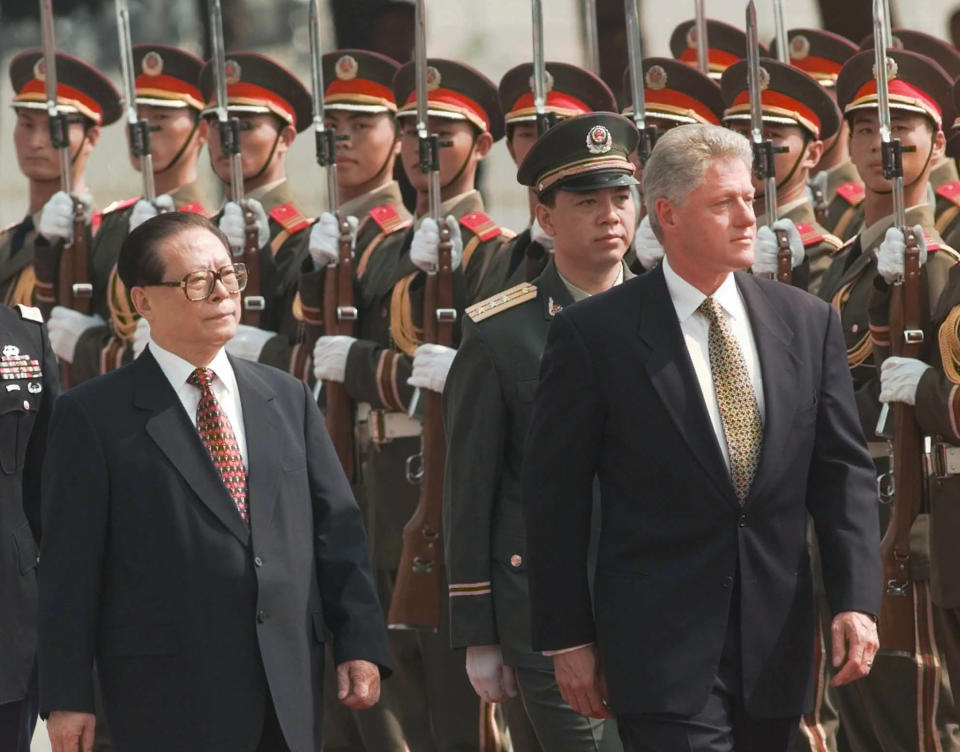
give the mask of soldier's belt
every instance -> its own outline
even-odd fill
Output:
[[[404,412],[375,409],[368,403],[358,403],[356,419],[358,424],[366,421],[372,442],[376,444],[384,444],[396,439],[421,436],[422,426],[419,420],[411,417]]]
[[[932,472],[938,478],[944,478],[956,475],[960,475],[960,447],[939,442],[935,442],[932,446],[931,452]]]

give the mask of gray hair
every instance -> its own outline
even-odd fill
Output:
[[[743,136],[724,127],[704,124],[690,124],[676,127],[666,132],[659,138],[643,171],[643,193],[651,228],[662,243],[662,231],[656,211],[657,200],[663,198],[676,205],[682,204],[688,194],[703,183],[705,173],[712,161],[723,159],[739,159],[751,170],[753,158],[750,142]]]

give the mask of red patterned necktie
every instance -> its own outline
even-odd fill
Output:
[[[244,521],[248,523],[247,484],[247,474],[235,435],[228,418],[221,408],[212,391],[211,384],[216,374],[209,368],[196,368],[187,379],[188,383],[200,388],[201,395],[197,409],[197,430],[241,516]]]

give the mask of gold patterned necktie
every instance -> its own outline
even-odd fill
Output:
[[[711,297],[707,297],[697,310],[709,320],[708,346],[711,371],[730,460],[730,470],[735,491],[741,504],[745,501],[756,471],[762,440],[762,424],[754,390],[742,352],[720,305]]]
[[[197,429],[201,438],[222,478],[228,492],[233,500],[242,519],[249,524],[247,493],[247,474],[235,435],[228,418],[221,408],[211,388],[214,372],[207,368],[196,368],[186,381],[200,389],[201,395],[197,410]]]

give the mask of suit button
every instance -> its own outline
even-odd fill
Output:
[[[262,624],[266,621],[267,617],[267,613],[263,610],[259,609],[256,615],[256,619],[258,624]]]
[[[259,568],[263,565],[263,561],[261,557],[257,556],[254,557],[254,562],[255,566]]]
[[[510,563],[512,567],[516,568],[520,567],[523,562],[522,556],[518,554],[515,554],[510,557]]]
[[[730,588],[733,583],[733,576],[726,576],[722,582],[722,588]]]
[[[739,516],[738,523],[740,528],[746,527],[746,514],[742,512]]]

